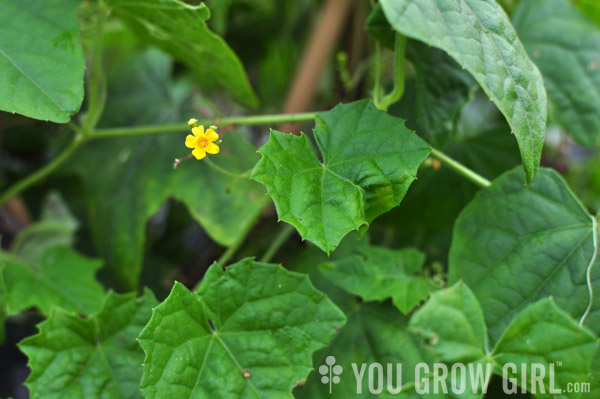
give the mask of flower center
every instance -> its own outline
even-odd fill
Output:
[[[208,140],[205,138],[199,138],[197,141],[197,146],[201,148],[206,148],[208,145]]]

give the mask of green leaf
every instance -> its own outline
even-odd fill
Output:
[[[455,224],[449,260],[449,280],[451,284],[461,279],[471,288],[482,306],[492,342],[497,341],[502,332],[519,312],[534,302],[551,295],[559,306],[575,318],[579,319],[587,308],[590,298],[586,281],[586,272],[594,251],[591,217],[558,174],[552,170],[542,169],[534,183],[526,187],[522,185],[522,171],[513,170],[496,179],[489,188],[482,190],[460,215]],[[598,333],[600,324],[600,302],[597,295],[592,310],[586,320],[586,325]],[[592,270],[592,280],[595,293],[600,291],[600,269],[597,263]]]
[[[158,0],[151,2],[142,2],[134,0],[106,0],[108,5],[118,17],[127,23],[137,32],[146,37],[154,44],[168,52],[175,58],[182,62],[202,79],[216,82],[243,103],[252,107],[257,106],[258,101],[251,87],[242,64],[239,59],[222,38],[209,30],[205,22],[210,16],[210,10],[202,3],[197,6],[190,5],[178,0]]]
[[[375,7],[368,16],[366,23],[366,28],[369,34],[389,49],[393,49],[395,44],[395,32],[387,20],[380,4],[378,2]]]
[[[416,41],[409,41],[406,54],[416,68],[416,116],[419,127],[418,132],[435,145],[440,145],[447,139],[455,124],[455,120],[469,100],[475,86],[474,79],[444,52]]]
[[[141,389],[146,398],[232,397],[241,398],[292,398],[291,389],[298,382],[304,379],[311,369],[311,353],[328,343],[336,329],[345,323],[344,315],[322,294],[316,291],[306,276],[287,271],[278,265],[255,263],[250,259],[245,259],[224,270],[217,264],[213,265],[206,274],[196,295],[177,282],[169,297],[154,310],[152,318],[138,339],[146,354]]]
[[[451,287],[433,294],[424,306],[417,311],[410,320],[409,328],[426,338],[435,352],[444,362],[473,362],[483,358],[486,354],[485,348],[486,344],[486,328],[482,310],[476,298],[470,289],[464,283],[460,282]]]
[[[171,134],[97,140],[84,145],[69,161],[63,171],[80,175],[84,183],[93,235],[97,246],[114,277],[123,288],[131,290],[137,286],[142,263],[146,223],[170,196],[185,203],[191,215],[217,243],[227,246],[231,245],[244,235],[263,208],[266,200],[263,187],[242,174],[249,172],[258,159],[255,146],[239,131],[232,130],[222,135],[221,153],[212,157],[210,161],[233,174],[227,175],[215,169],[205,161],[187,160],[173,171],[174,158],[190,153],[183,143],[189,131],[182,130],[181,134]],[[150,51],[123,62],[110,77],[108,102],[105,111],[108,118],[100,122],[104,125],[129,125],[187,120],[196,114],[189,87],[170,81],[172,64],[168,57],[156,51]]]
[[[7,314],[6,303],[6,298],[7,296],[5,284],[3,278],[3,271],[5,266],[2,258],[0,258],[0,345],[2,345],[6,339],[5,322]]]
[[[102,265],[102,261],[85,257],[70,248],[73,243],[75,234],[79,223],[71,213],[59,193],[51,192],[44,201],[41,220],[23,229],[12,243],[10,253],[0,253],[4,266],[0,271],[0,286],[5,287],[6,295],[5,301],[10,315],[34,306],[48,315],[54,306],[59,306],[71,312],[89,314],[97,310],[101,305],[104,295],[104,289],[94,276]],[[33,285],[36,289],[32,290]]]
[[[415,394],[413,388],[415,377],[415,368],[417,364],[432,361],[432,358],[420,344],[419,337],[407,331],[408,319],[388,304],[365,303],[356,305],[354,309],[347,314],[348,322],[336,335],[329,346],[314,356],[315,371],[311,373],[305,384],[298,387],[294,392],[296,399],[308,399],[336,397],[341,398],[362,397],[369,394],[368,379],[368,365],[377,362],[386,367],[386,363],[402,364],[402,394],[390,395],[385,389],[377,398],[418,398],[424,396]],[[323,364],[328,356],[333,356],[338,364],[344,368],[339,385],[332,385],[333,395],[329,395],[329,385],[321,382],[321,375],[316,371]],[[361,386],[362,394],[357,395],[357,385],[351,363],[355,363],[360,371],[362,363],[367,363]],[[384,385],[391,384],[396,387],[398,383],[394,367],[393,382],[384,377]]]
[[[22,259],[32,263],[36,263],[44,250],[51,247],[58,246],[71,246],[74,241],[75,233],[79,225],[78,221],[71,213],[61,196],[56,192],[51,192],[47,197],[44,202],[40,221],[28,226],[21,231],[19,233],[11,245],[11,252]]]
[[[558,308],[551,298],[545,298],[527,307],[511,321],[494,350],[489,353],[486,349],[486,328],[481,308],[476,298],[466,285],[461,282],[450,288],[434,293],[429,300],[410,320],[409,329],[418,333],[427,339],[427,347],[439,357],[437,361],[442,361],[450,365],[454,362],[471,362],[467,367],[483,364],[485,369],[490,362],[494,365],[493,372],[503,376],[503,366],[509,365],[507,369],[509,378],[517,377],[516,382],[521,386],[523,376],[527,384],[526,388],[530,389],[533,375],[531,371],[534,366],[542,365],[545,376],[543,381],[544,393],[541,397],[557,397],[547,395],[551,388],[558,388],[560,393],[566,392],[569,383],[585,381],[589,374],[591,360],[598,345],[596,337],[576,322],[566,313]],[[574,393],[559,397],[578,398],[578,394]],[[553,372],[556,377],[554,382],[549,377]],[[512,380],[508,380],[507,388],[512,386]],[[521,375],[523,368],[527,371],[527,375]],[[537,394],[542,391],[536,386]],[[472,390],[471,386],[467,388],[468,393]]]
[[[29,358],[29,366],[32,371],[25,383],[30,390],[31,398],[58,399],[125,399],[142,398],[138,388],[142,372],[143,352],[136,341],[136,337],[151,316],[151,308],[158,303],[149,290],[142,298],[135,298],[135,294],[119,295],[111,292],[107,295],[102,308],[98,313],[88,318],[81,318],[58,309],[53,312],[48,319],[39,325],[39,333],[22,341],[18,346]]]
[[[358,232],[354,232],[347,235],[341,242],[334,252],[328,255],[315,245],[308,244],[286,264],[286,269],[308,275],[315,288],[323,293],[339,307],[343,311],[347,313],[356,307],[357,298],[338,286],[330,283],[332,282],[323,275],[320,268],[314,266],[330,261],[338,261],[354,255],[361,247],[368,245],[368,234],[365,234],[360,237]]]
[[[600,28],[600,4],[595,0],[578,0],[573,2],[579,7],[581,11],[594,21]]]
[[[332,282],[348,292],[359,296],[366,301],[381,301],[391,297],[394,304],[402,313],[407,314],[433,291],[437,288],[429,279],[415,274],[419,272],[425,260],[424,254],[412,248],[395,250],[379,247],[364,246],[355,251],[356,254],[337,261],[329,262],[320,265],[321,273]]]
[[[555,120],[581,144],[591,147],[600,143],[600,32],[597,27],[566,0],[529,0],[521,2],[513,17],[513,23],[529,55],[536,63],[542,72],[550,103],[549,111]]]
[[[61,123],[66,123],[79,109],[84,97],[83,80],[85,64],[79,39],[79,29],[76,17],[76,10],[80,0],[47,0],[41,8],[38,2],[30,0],[0,0],[0,75],[0,110],[21,114],[33,118]]]
[[[74,313],[89,314],[99,309],[104,296],[104,290],[101,284],[95,279],[95,274],[102,265],[102,261],[98,259],[90,259],[79,254],[70,248],[59,246],[45,249],[35,262],[15,256],[4,254],[4,268],[2,272],[7,292],[7,303],[9,314],[13,314],[33,306],[37,307],[45,314],[50,314],[52,309],[57,306]]]
[[[444,165],[429,162],[420,169],[418,182],[408,192],[401,205],[388,213],[385,218],[376,220],[374,228],[382,224],[393,228],[392,242],[400,242],[408,246],[414,246],[426,252],[429,261],[438,261],[446,264],[452,236],[452,227],[461,210],[466,206],[480,188],[448,168]],[[448,135],[444,143],[436,147],[454,159],[487,178],[492,179],[521,163],[517,143],[509,134],[510,128],[502,115],[480,90],[474,97],[461,111],[454,124],[453,131]],[[407,119],[407,124],[417,118],[411,115],[410,108],[416,101],[406,96],[412,91],[409,83],[405,95],[401,101],[390,108],[394,115],[404,115]],[[413,127],[417,132],[421,131],[418,125]],[[437,140],[446,138],[442,134]]]
[[[314,135],[324,163],[319,162],[312,144],[306,135],[294,136],[272,130],[269,142],[259,150],[262,158],[253,170],[252,178],[264,184],[276,206],[279,219],[294,225],[304,239],[310,240],[326,252],[331,252],[348,232],[367,226],[378,216],[399,204],[416,175],[420,163],[429,155],[430,146],[405,127],[402,120],[392,117],[375,108],[371,102],[365,100],[337,106],[330,111],[317,116]]]
[[[505,13],[494,0],[445,0],[382,0],[381,4],[388,20],[397,31],[407,36],[444,50],[464,68],[472,74],[485,92],[500,109],[511,126],[519,144],[528,183],[533,181],[538,168],[544,141],[547,105],[543,82],[540,72],[528,57]]]
[[[600,395],[600,348],[596,350],[596,351],[592,360],[590,368],[590,375],[587,380],[590,384],[591,388],[590,393],[590,397]]]
[[[597,338],[589,331],[580,327],[569,315],[557,307],[553,299],[549,298],[539,301],[528,307],[512,321],[497,344],[492,355],[499,366],[503,366],[508,363],[512,363],[516,365],[537,363],[543,365],[545,372],[544,384],[547,395],[539,395],[543,397],[557,397],[548,394],[552,386],[549,379],[549,369],[554,366],[555,382],[554,386],[559,393],[566,392],[567,384],[584,382],[588,376],[590,363],[598,345]],[[508,374],[520,385],[521,381],[521,371],[518,366],[516,372]],[[566,393],[564,397],[573,398],[578,398],[580,393]],[[531,372],[527,377],[527,389],[531,387]]]

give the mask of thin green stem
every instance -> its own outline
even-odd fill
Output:
[[[381,97],[381,90],[382,92],[381,83],[381,46],[379,42],[375,42],[375,71],[374,82],[373,97],[373,101],[376,105],[379,104]]]
[[[207,157],[203,160],[208,164],[210,168],[220,173],[229,177],[236,178],[249,178],[251,174],[253,169],[250,169],[240,173],[237,173],[231,172],[221,167]]]
[[[381,100],[376,102],[376,106],[380,109],[387,110],[389,106],[400,100],[404,92],[405,86],[404,66],[406,38],[397,32],[395,41],[394,58],[395,56],[394,71],[394,88],[390,93],[384,96]]]
[[[491,185],[491,182],[482,176],[455,160],[451,158],[442,152],[432,147],[431,155],[436,158],[440,161],[459,174],[464,177],[481,187],[487,187]]]
[[[127,128],[101,129],[92,132],[88,135],[85,134],[87,128],[82,128],[71,122],[68,126],[75,131],[76,135],[74,140],[69,147],[48,165],[19,181],[0,195],[0,206],[7,202],[10,198],[17,195],[21,192],[45,177],[68,159],[76,149],[84,143],[91,139],[146,135],[155,134],[180,132],[189,129],[187,123],[164,125],[143,126]],[[308,113],[282,114],[229,117],[218,120],[208,120],[203,123],[207,125],[217,122],[222,125],[252,125],[275,124],[290,122],[307,122],[315,119],[316,112],[310,112]],[[243,172],[240,174],[236,174],[229,172],[215,164],[211,163],[212,168],[230,176],[237,177],[244,177],[249,176],[250,171]]]
[[[98,4],[99,9],[97,16],[93,42],[91,69],[87,93],[88,103],[87,111],[83,125],[82,134],[86,136],[90,135],[97,123],[103,111],[106,95],[106,87],[103,75],[102,66],[102,57],[104,25],[108,12],[101,0]]]
[[[225,266],[227,263],[239,249],[247,237],[250,231],[262,214],[263,212],[270,202],[269,197],[265,197],[260,205],[258,206],[256,211],[249,222],[247,224],[243,232],[239,236],[235,242],[230,246],[227,249],[220,257],[217,262],[222,266]]]
[[[281,228],[277,234],[276,238],[272,241],[260,260],[260,262],[269,262],[277,253],[281,247],[293,233],[295,229],[292,225],[285,223]]]
[[[231,258],[237,251],[241,245],[243,241],[244,240],[240,240],[233,245],[227,248],[227,249],[221,256],[218,260],[217,263],[222,266],[225,266],[227,263]],[[245,238],[245,235],[242,237]]]
[[[208,125],[217,124],[222,126],[231,125],[266,125],[286,123],[291,123],[308,122],[313,120],[318,112],[308,112],[306,113],[282,114],[275,114],[227,117],[218,119],[199,121],[198,124]],[[91,137],[92,139],[116,137],[145,135],[169,133],[178,133],[189,129],[188,123],[178,123],[176,124],[154,125],[132,127],[101,129],[97,129]]]
[[[81,129],[74,124],[70,124],[71,128],[77,132],[71,144],[49,164],[30,175],[17,182],[0,195],[0,207],[10,199],[45,177],[61,165],[84,143],[91,139],[166,133],[173,132],[180,132],[189,128],[186,124],[181,124],[146,126],[127,128],[103,129],[95,131],[89,136],[84,136]],[[289,122],[304,122],[314,120],[316,113],[300,113],[296,114],[284,114],[249,116],[223,118],[218,122],[223,125],[237,124],[242,125],[251,125],[274,124]],[[437,158],[458,173],[482,187],[490,186],[490,181],[436,149],[432,149],[431,155]],[[239,173],[232,173],[209,161],[211,168],[232,177],[243,178],[249,175],[250,171]],[[230,248],[233,253],[228,255],[229,250],[222,256],[227,260],[236,250]],[[210,124],[216,121],[205,121],[205,124]]]
[[[35,183],[47,176],[65,162],[85,140],[82,135],[77,134],[68,147],[53,160],[48,164],[40,169],[24,178],[9,188],[0,195],[0,206],[4,205],[7,201]]]

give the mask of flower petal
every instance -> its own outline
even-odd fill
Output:
[[[213,142],[219,139],[219,134],[218,136],[217,132],[212,129],[207,129],[205,135],[209,142]]]
[[[195,137],[191,134],[187,136],[186,139],[185,143],[186,147],[191,148],[195,148],[196,142],[197,141]]]
[[[192,152],[195,158],[199,160],[205,157],[206,156],[206,152],[199,149],[194,149]]]
[[[213,143],[209,143],[205,150],[206,150],[207,153],[212,154],[218,154],[220,150],[219,146]]]
[[[205,126],[201,125],[200,126],[192,128],[192,132],[196,138],[198,138],[204,135],[204,127]]]

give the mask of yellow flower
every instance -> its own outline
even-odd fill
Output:
[[[205,131],[204,126],[200,124],[200,126],[191,128],[193,134],[187,135],[185,143],[186,147],[195,149],[191,152],[196,159],[200,160],[206,156],[206,153],[213,154],[218,154],[220,150],[218,145],[213,143],[219,139],[219,135],[214,130],[210,128]]]

